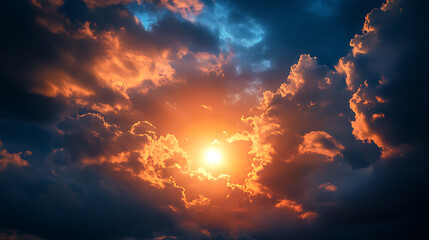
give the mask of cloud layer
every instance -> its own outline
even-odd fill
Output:
[[[427,55],[424,4],[406,0],[378,1],[292,1],[284,2],[172,0],[167,1],[24,0],[4,2],[1,22],[5,37],[1,39],[0,126],[0,239],[352,239],[407,238],[412,234],[423,235],[428,177],[425,171],[428,166],[426,108],[427,69],[425,60]],[[223,159],[216,165],[204,160],[205,149],[218,149]]]

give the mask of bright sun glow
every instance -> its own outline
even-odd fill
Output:
[[[205,161],[211,165],[216,165],[220,163],[222,156],[219,150],[212,148],[211,148],[207,150],[206,151],[204,155]]]

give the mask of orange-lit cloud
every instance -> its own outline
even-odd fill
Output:
[[[205,5],[198,0],[161,0],[162,4],[166,6],[166,8],[174,12],[178,12],[182,17],[190,21],[195,21],[195,19],[201,12],[204,6]]]
[[[292,65],[290,73],[285,83],[282,83],[282,84],[278,90],[278,91],[282,96],[283,97],[287,96],[289,94],[293,96],[301,88],[304,83],[304,78],[303,73],[307,72],[304,69],[312,68],[317,66],[315,61],[312,61],[310,56],[303,54],[305,55],[301,55],[298,64]]]
[[[303,206],[299,204],[294,201],[289,200],[285,199],[281,199],[275,206],[277,208],[288,208],[294,211],[298,214],[300,218],[305,219],[311,218],[316,216],[317,214],[313,212],[309,211],[304,211],[302,207]]]
[[[204,4],[198,0],[161,0],[161,4],[170,11],[179,13],[184,19],[191,21],[195,21],[196,17],[200,14],[204,6]],[[151,2],[154,0],[106,0],[108,1],[102,0],[83,0],[88,6],[89,8],[102,7],[110,5],[122,4],[126,4],[134,2],[141,4],[144,2]]]
[[[321,189],[325,191],[333,192],[337,191],[337,187],[334,185],[328,182],[323,184],[322,184],[318,187]]]
[[[106,48],[106,55],[98,59],[96,59],[93,68],[94,74],[101,82],[114,90],[126,95],[126,89],[138,86],[147,80],[152,82],[156,87],[173,81],[174,70],[169,63],[169,51],[161,52],[159,56],[148,56],[143,52],[128,50],[123,46],[118,36],[111,33],[106,33],[102,38]]]
[[[0,171],[4,171],[8,166],[9,165],[14,165],[20,167],[28,166],[28,162],[25,160],[20,157],[23,155],[20,151],[19,153],[9,153],[4,147],[3,149],[3,144],[0,140]],[[23,153],[28,156],[31,155],[31,152],[29,151]]]
[[[331,161],[333,161],[334,157],[341,154],[341,151],[344,150],[344,146],[340,144],[337,140],[325,132],[317,131],[313,131],[303,136],[303,142],[298,149],[300,153],[311,153],[320,154],[325,156]]]

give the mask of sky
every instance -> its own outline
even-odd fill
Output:
[[[264,0],[10,0],[1,2],[0,79],[0,240],[55,240],[82,239],[125,240],[214,239],[223,240],[310,239],[408,239],[413,236],[423,239],[429,236],[424,224],[428,211],[429,128],[427,122],[429,81],[427,4],[422,1],[408,0]]]

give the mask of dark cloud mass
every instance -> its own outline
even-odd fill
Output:
[[[19,0],[1,2],[0,75],[0,239],[56,240],[65,239],[157,240],[166,239],[428,239],[429,235],[424,227],[427,211],[429,152],[427,115],[429,102],[426,95],[428,84],[427,4],[422,1],[406,0],[369,1],[349,0],[260,1],[194,0]]]

